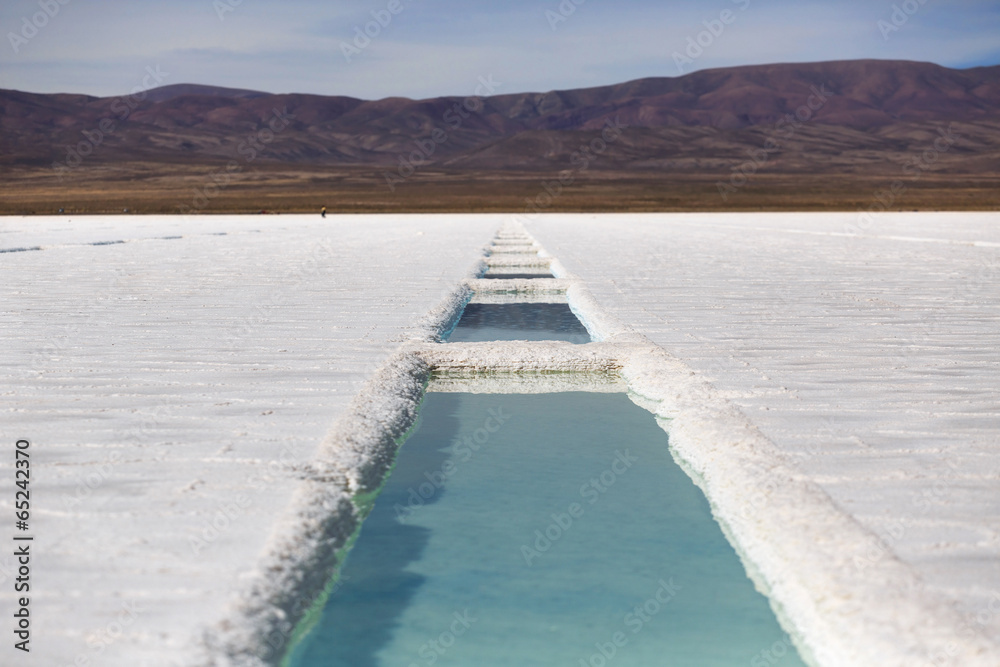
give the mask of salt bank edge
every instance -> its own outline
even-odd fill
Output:
[[[203,634],[209,665],[280,666],[290,646],[322,606],[336,568],[364,518],[368,499],[377,493],[411,427],[433,373],[483,374],[571,373],[621,377],[635,402],[654,413],[669,435],[672,454],[707,496],[714,514],[758,588],[765,593],[805,659],[820,666],[910,667],[935,664],[934,656],[956,656],[964,667],[994,667],[1000,646],[971,632],[947,600],[928,594],[913,571],[890,554],[859,569],[856,564],[878,538],[835,505],[824,491],[804,477],[743,413],[682,362],[604,310],[581,281],[541,249],[556,279],[504,281],[519,291],[565,291],[570,306],[597,342],[581,345],[559,342],[440,343],[440,333],[451,329],[475,290],[487,292],[499,286],[479,278],[488,265],[505,265],[504,257],[489,259],[486,246],[462,285],[414,327],[412,337],[377,371],[330,430],[311,464],[301,471],[301,481],[285,518],[270,538],[265,556],[231,608],[230,617]],[[505,223],[496,236],[528,236],[521,224]]]

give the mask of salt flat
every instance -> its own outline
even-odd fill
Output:
[[[2,510],[13,532],[13,442],[24,437],[32,442],[34,560],[32,564],[33,662],[46,665],[192,665],[196,659],[200,631],[220,621],[242,579],[255,567],[299,480],[298,469],[309,462],[333,420],[378,367],[475,265],[498,223],[487,218],[275,217],[134,218],[4,219],[0,222],[0,249],[41,246],[43,250],[0,254],[3,352],[2,391],[3,485]],[[1,558],[3,617],[13,614],[13,550],[5,546]],[[23,658],[7,640],[0,648],[0,664],[16,664]],[[121,240],[127,243],[94,246],[89,243]]]
[[[201,633],[228,618],[229,606],[256,570],[306,468],[328,430],[379,366],[408,339],[426,337],[426,315],[455,296],[504,216],[338,216],[206,217],[0,218],[0,249],[41,249],[0,254],[3,419],[0,434],[6,443],[25,437],[33,442],[33,657],[44,665],[197,665]],[[743,412],[807,480],[872,536],[866,548],[850,556],[860,575],[893,558],[967,618],[969,631],[1000,641],[1000,490],[1000,216],[992,214],[906,214],[881,216],[861,225],[855,215],[552,215],[524,221],[525,228],[588,288],[601,308],[675,356]],[[11,617],[13,559],[0,556],[0,617]],[[0,474],[12,480],[13,447],[5,447]],[[0,511],[13,520],[13,492],[0,495]],[[0,648],[4,663],[16,656],[10,642]]]
[[[525,225],[540,243],[586,283],[600,305],[685,362],[733,403],[840,507],[871,532],[870,548],[852,555],[859,571],[896,556],[916,572],[929,590],[953,602],[964,615],[970,631],[1000,639],[1000,215],[964,214],[890,214],[866,221],[850,214],[807,214],[628,216],[550,216]]]

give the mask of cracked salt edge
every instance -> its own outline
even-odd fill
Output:
[[[567,295],[563,292],[554,291],[524,292],[515,290],[484,293],[473,290],[474,295],[468,303],[473,304],[508,305],[513,304],[568,304]]]
[[[621,345],[622,376],[635,403],[654,413],[667,433],[674,458],[705,493],[713,513],[758,589],[767,596],[776,615],[807,663],[824,666],[906,667],[932,665],[931,656],[945,654],[956,659],[946,664],[980,667],[995,665],[1000,648],[982,633],[972,632],[948,600],[924,591],[917,574],[889,552],[879,561],[858,569],[855,558],[864,558],[880,539],[842,511],[820,487],[806,480],[772,442],[758,430],[742,412],[680,360],[604,312],[585,286],[556,259],[551,266],[556,277],[576,283],[567,290],[571,307],[596,340]]]
[[[466,281],[467,286],[477,293],[477,297],[487,294],[498,293],[514,293],[524,295],[535,295],[548,293],[565,294],[569,286],[567,282],[549,278],[514,278],[510,279],[497,277],[492,279],[478,279]]]
[[[203,639],[211,665],[278,665],[285,657],[285,651],[318,613],[334,584],[338,566],[361,526],[373,494],[381,486],[394,461],[396,451],[416,422],[418,409],[430,376],[430,367],[415,354],[397,353],[383,366],[352,401],[344,416],[337,421],[319,448],[313,462],[300,471],[301,480],[283,520],[273,530],[262,558],[244,591],[240,592],[227,621],[207,631]]]
[[[527,268],[544,269],[549,268],[551,259],[540,254],[522,255],[515,254],[485,257],[485,261],[489,268],[500,268],[509,269],[526,267]]]
[[[373,377],[334,426],[303,476],[287,518],[273,533],[257,573],[232,608],[230,619],[204,634],[208,665],[249,667],[279,665],[287,655],[270,652],[266,639],[279,637],[282,650],[305,629],[304,622],[319,611],[332,586],[337,565],[364,517],[364,500],[379,488],[392,466],[397,448],[414,424],[434,364],[473,375],[550,371],[620,372],[634,402],[655,414],[660,425],[669,433],[671,453],[707,496],[714,514],[757,587],[764,593],[805,660],[813,664],[897,667],[929,664],[930,655],[946,650],[970,667],[994,666],[998,647],[981,634],[971,634],[949,602],[923,591],[915,574],[891,554],[859,571],[852,557],[864,554],[878,538],[838,508],[818,486],[803,479],[776,447],[737,409],[683,363],[604,312],[583,284],[553,259],[553,274],[572,283],[568,290],[570,306],[598,342],[574,347],[562,342],[516,343],[434,344],[448,326],[453,326],[472,293],[465,284],[423,320],[408,341]],[[481,261],[469,277],[474,278],[482,268]]]
[[[496,258],[499,253],[501,260],[508,255],[519,255],[523,258],[535,258],[539,257],[539,253],[544,250],[541,246],[533,242],[529,243],[495,245],[492,242],[485,252],[486,259]]]
[[[419,345],[440,340],[440,332],[454,326],[470,296],[467,286],[458,290],[421,323],[420,332],[371,379],[325,440],[314,464],[305,472],[288,518],[270,538],[266,556],[254,581],[235,606],[229,621],[205,635],[205,644],[212,655],[210,665],[276,665],[289,655],[268,650],[267,638],[277,638],[276,645],[293,645],[316,619],[335,584],[336,569],[357,534],[366,511],[364,499],[371,498],[391,470],[396,451],[415,422],[432,364],[444,375],[451,373],[466,377],[487,374],[501,384],[518,375],[566,380],[568,376],[604,378],[620,369],[613,355],[621,348],[594,343],[576,346],[563,342],[524,343],[519,342]],[[552,389],[566,388],[562,381]]]
[[[434,372],[426,393],[504,394],[543,394],[573,392],[602,393],[624,393],[628,388],[618,373],[589,372],[585,373],[575,372],[552,373],[526,372],[491,373],[486,374],[449,372]]]
[[[205,632],[201,642],[208,655],[206,665],[278,665],[286,661],[293,646],[315,622],[336,583],[337,569],[358,533],[372,499],[391,471],[397,450],[417,421],[419,408],[434,366],[439,369],[458,368],[466,379],[487,367],[492,375],[493,391],[523,381],[523,373],[545,372],[550,387],[564,389],[574,381],[550,372],[553,367],[585,371],[591,378],[576,385],[582,389],[588,382],[595,388],[608,388],[607,370],[618,370],[601,350],[584,351],[566,342],[436,345],[453,328],[473,294],[467,283],[485,270],[485,260],[478,260],[463,284],[415,327],[400,349],[365,386],[327,435],[312,464],[300,471],[301,481],[286,515],[269,537],[264,557],[230,609],[228,619]],[[500,366],[508,371],[506,379],[491,372]],[[449,377],[441,386],[446,387],[457,378]],[[549,348],[549,354],[538,355],[539,349]]]
[[[370,379],[324,438],[311,464],[298,471],[301,479],[282,521],[271,532],[262,557],[231,605],[225,620],[203,632],[198,639],[199,663],[216,667],[263,667],[284,664],[294,644],[317,618],[336,583],[337,568],[356,537],[373,497],[390,472],[398,449],[416,423],[420,404],[430,378],[431,366],[411,349],[440,342],[442,335],[454,327],[472,293],[464,283],[403,337],[401,348]],[[467,275],[468,280],[480,275],[486,266],[480,258]]]

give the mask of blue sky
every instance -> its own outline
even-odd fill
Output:
[[[0,10],[0,87],[39,92],[69,92],[114,96],[141,86],[149,68],[161,73],[162,83],[200,83],[278,92],[301,92],[375,99],[391,96],[473,95],[480,77],[493,78],[502,93],[587,87],[649,76],[674,76],[694,70],[733,65],[866,58],[924,60],[952,67],[1000,64],[1000,0],[841,0],[834,2],[792,0],[632,1],[592,0],[496,0],[488,2],[449,0],[356,0],[348,3],[310,0],[3,0]],[[357,28],[376,35],[354,43]],[[701,37],[702,47],[690,46]]]

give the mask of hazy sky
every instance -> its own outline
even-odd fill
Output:
[[[301,0],[0,0],[0,27],[5,35],[0,50],[0,87],[39,92],[71,92],[113,96],[147,83],[200,83],[269,91],[347,95],[369,99],[397,96],[473,95],[480,77],[493,77],[502,93],[587,87],[649,76],[674,76],[697,69],[745,64],[865,58],[923,60],[954,67],[1000,64],[1000,0],[788,0],[636,1],[588,0],[359,0],[348,2]],[[371,43],[354,37],[367,26]],[[148,71],[159,72],[159,80],[150,79]]]

